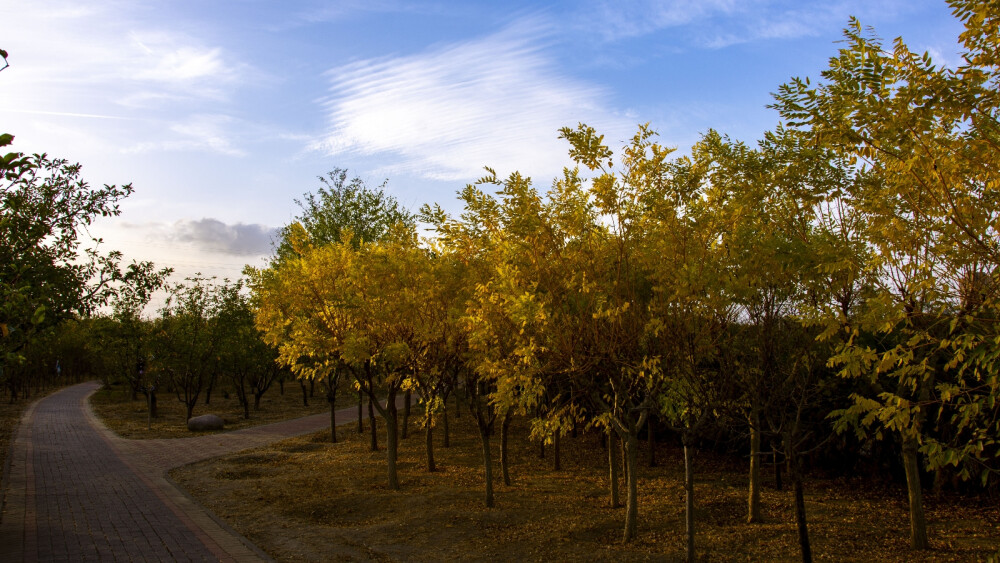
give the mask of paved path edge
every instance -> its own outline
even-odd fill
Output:
[[[273,558],[227,524],[204,505],[200,504],[167,475],[171,469],[166,469],[150,474],[150,471],[134,463],[130,456],[124,454],[119,446],[125,439],[118,436],[106,426],[93,410],[89,399],[100,388],[96,388],[83,398],[84,411],[88,421],[98,432],[115,453],[181,521],[185,523],[205,546],[222,561],[245,561],[248,556],[270,562],[276,562]]]
[[[38,403],[49,395],[36,399],[24,410],[15,430],[8,454],[4,462],[3,476],[0,480],[0,560],[7,561],[23,560],[25,537],[24,523],[27,491],[27,463],[30,446],[30,420]]]

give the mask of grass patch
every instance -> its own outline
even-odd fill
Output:
[[[384,451],[369,452],[367,435],[346,430],[340,443],[330,444],[323,433],[291,439],[247,452],[178,468],[171,473],[194,497],[279,561],[405,560],[410,561],[615,561],[682,560],[684,555],[683,472],[681,450],[669,444],[659,445],[657,467],[640,469],[639,537],[627,547],[620,544],[625,509],[609,508],[605,460],[598,436],[587,434],[562,439],[562,471],[551,469],[551,449],[546,460],[538,457],[538,445],[527,441],[524,421],[515,421],[511,436],[512,486],[506,488],[500,480],[498,451],[494,451],[497,507],[484,509],[481,452],[470,415],[452,421],[452,448],[441,448],[441,430],[436,431],[438,473],[424,471],[423,434],[412,416],[410,438],[400,441],[400,492],[387,490]],[[933,551],[918,553],[908,549],[908,517],[904,486],[875,487],[856,481],[810,479],[806,483],[808,515],[814,556],[818,559],[900,561],[981,560],[1000,549],[1000,510],[995,503],[974,498],[932,497],[925,500]],[[764,490],[765,524],[745,525],[746,476],[744,468],[726,456],[697,455],[698,557],[714,561],[799,561],[791,491]]]
[[[144,395],[140,394],[137,400],[131,400],[128,389],[122,386],[102,387],[91,397],[89,402],[93,410],[106,426],[121,437],[131,439],[172,438],[189,437],[196,434],[186,428],[186,408],[173,393],[159,392],[158,397],[158,417],[152,420],[151,428],[147,430],[147,407]],[[206,405],[204,394],[194,410],[194,415],[215,414],[225,419],[225,432],[329,411],[329,405],[319,385],[315,388],[315,395],[309,399],[309,406],[303,406],[302,394],[298,382],[290,382],[285,384],[285,394],[281,394],[277,384],[262,397],[260,409],[255,411],[251,405],[251,419],[245,419],[243,410],[234,393],[225,394],[217,388],[212,394],[210,404]],[[356,402],[356,393],[344,384],[338,393],[337,408],[347,407]]]

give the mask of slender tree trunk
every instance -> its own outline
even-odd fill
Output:
[[[489,433],[487,429],[480,423],[480,434],[482,446],[485,475],[485,503],[487,508],[494,508],[494,498],[492,468],[492,462]]]
[[[808,532],[805,508],[803,486],[800,475],[793,476],[793,486],[795,498],[796,512],[796,519],[798,531],[800,548],[803,563],[811,563],[812,559],[811,549]]]
[[[917,441],[912,438],[903,438],[902,455],[907,484],[909,505],[910,519],[911,548],[917,550],[925,550],[929,548],[924,511],[922,504],[922,494],[917,453]]]
[[[432,472],[436,471],[436,467],[434,459],[433,446],[433,427],[429,414],[425,419],[426,454],[427,470],[428,472]]]
[[[315,379],[310,378],[309,383],[309,398],[314,398],[315,396]]]
[[[330,407],[330,421],[331,443],[337,443],[336,426],[336,389],[331,385],[329,391],[328,389],[327,397]]]
[[[407,390],[404,395],[403,418],[402,424],[401,437],[404,439],[408,438],[408,420],[410,415],[411,403],[411,391]]]
[[[546,450],[544,440],[540,442],[539,447],[539,451],[538,449],[540,459],[545,459],[545,452]]]
[[[195,396],[194,400],[185,402],[186,412],[186,421],[189,420],[193,417],[193,412],[197,399]]]
[[[158,418],[157,399],[157,395],[155,389],[149,392],[149,414],[151,418]]]
[[[244,416],[245,420],[250,420],[250,404],[249,399],[246,394],[245,390],[241,390],[238,396],[238,398],[244,411]]]
[[[689,439],[685,438],[683,446],[685,465],[685,519],[686,541],[686,559],[688,563],[694,563],[695,559],[695,532],[694,509],[694,475],[692,463],[692,448],[689,444]]]
[[[279,385],[280,395],[284,397],[285,391],[285,383],[284,376],[281,376],[278,381]]]
[[[511,481],[509,471],[509,463],[508,440],[509,429],[512,417],[512,413],[508,410],[505,414],[501,424],[500,458],[503,481],[505,486],[511,486]]]
[[[811,547],[809,537],[804,499],[804,494],[798,457],[795,451],[790,434],[785,434],[785,452],[789,477],[792,483],[795,505],[795,512],[801,556],[803,563],[812,563]]]
[[[260,404],[263,393],[263,392],[254,391],[254,411],[259,411],[260,409]]]
[[[460,419],[461,411],[460,390],[457,384],[454,389],[455,399],[455,406],[456,404],[455,412],[455,416],[456,420]]]
[[[359,389],[357,393],[358,397],[357,408],[358,406],[357,417],[357,433],[361,435],[364,431],[363,414],[363,400],[362,391]]]
[[[621,469],[622,477],[623,481],[627,484],[629,479],[629,472],[627,452],[627,439],[619,439],[619,447],[621,454]]]
[[[209,379],[209,380],[206,392],[205,405],[210,405],[210,400],[211,396],[217,376],[214,373]]]
[[[627,543],[634,539],[637,531],[638,508],[637,489],[637,469],[638,429],[633,426],[629,428],[624,440],[625,448],[625,458],[627,491],[626,508],[626,517],[623,541]]]
[[[783,490],[782,470],[782,465],[779,461],[779,451],[777,445],[772,442],[772,448],[774,472],[775,486],[776,490],[781,491]]]
[[[553,436],[553,469],[557,471],[561,470],[560,447],[561,436],[561,432],[557,430]]]
[[[609,470],[610,495],[612,508],[619,508],[621,505],[619,491],[619,467],[616,452],[615,435],[613,431],[609,430],[606,435],[607,437],[607,446]]]
[[[374,411],[373,402],[369,397],[368,406],[368,410],[370,430],[370,451],[374,452],[378,451],[377,428]]]
[[[308,394],[308,390],[305,383],[304,379],[299,379],[300,387],[302,392],[303,404],[304,408],[309,406],[308,398],[309,398]]]
[[[398,417],[395,405],[394,397],[391,393],[387,401],[384,417],[386,424],[388,479],[389,488],[393,490],[400,490],[397,473],[398,431]]]
[[[647,435],[648,457],[648,465],[651,469],[657,466],[656,455],[656,447],[655,418],[656,417],[650,416],[647,421]]]
[[[760,466],[761,460],[760,447],[761,437],[759,417],[754,411],[750,427],[750,472],[749,479],[748,512],[747,523],[757,523],[762,521],[761,506],[761,477]]]
[[[447,398],[443,402],[443,410],[442,414],[443,430],[444,434],[443,439],[443,447],[448,448],[450,447],[450,436],[449,421],[447,405]]]

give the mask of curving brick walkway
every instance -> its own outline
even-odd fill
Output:
[[[232,432],[169,440],[127,440],[117,437],[98,421],[87,404],[87,398],[101,386],[95,381],[63,389],[33,404],[24,414],[12,450],[9,471],[4,482],[3,511],[0,517],[0,561],[271,561],[268,556],[192,500],[167,477],[168,469],[329,427],[329,413],[321,414]],[[346,423],[356,420],[356,407],[337,411],[337,421]]]

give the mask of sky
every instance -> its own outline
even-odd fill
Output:
[[[321,186],[316,177],[338,167],[379,186],[413,212],[425,203],[438,203],[453,214],[461,211],[455,194],[490,166],[503,177],[517,169],[544,190],[570,161],[557,129],[583,122],[598,129],[614,150],[646,122],[681,155],[710,128],[751,143],[780,122],[777,113],[767,107],[779,86],[796,76],[816,79],[838,49],[841,32],[853,15],[888,42],[900,35],[911,48],[951,67],[958,64],[960,25],[942,0],[627,0],[422,2],[379,0],[0,0],[0,48],[8,51],[10,67],[0,73],[0,131],[15,135],[14,150],[63,158],[83,164],[83,177],[95,186],[132,183],[135,193],[121,204],[121,216],[97,221],[89,233],[105,240],[101,248],[174,268],[178,280],[195,272],[236,279],[245,264],[265,265],[276,230],[300,213],[296,200]]]

